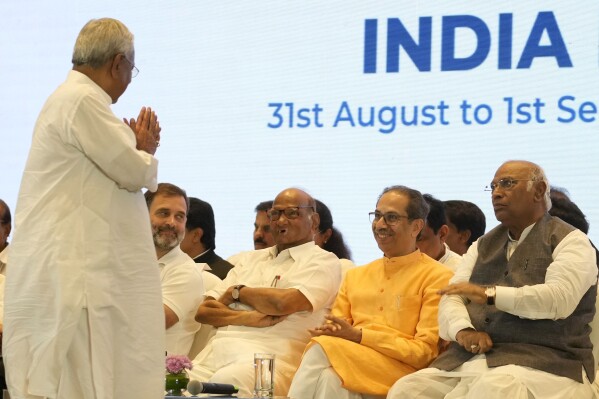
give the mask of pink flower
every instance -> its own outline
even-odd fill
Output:
[[[166,357],[165,364],[167,372],[174,374],[178,374],[182,372],[186,369],[191,370],[193,366],[190,360],[187,356],[183,355],[170,355]]]

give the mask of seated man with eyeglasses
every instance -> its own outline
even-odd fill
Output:
[[[300,367],[293,380],[289,394],[292,399],[350,399],[369,397],[384,397],[391,386],[398,378],[427,366],[438,355],[438,326],[437,315],[439,296],[437,292],[449,282],[452,272],[446,267],[421,252],[416,245],[417,238],[424,226],[429,207],[420,192],[403,186],[394,186],[385,189],[379,198],[375,211],[370,213],[374,237],[384,256],[366,265],[348,270],[330,315],[326,323],[310,331],[314,337],[305,352]]]
[[[218,327],[215,335],[193,361],[193,369],[189,372],[190,378],[194,380],[233,384],[239,387],[239,397],[251,396],[254,384],[253,353],[270,353],[276,355],[275,380],[275,395],[285,396],[306,344],[310,338],[308,329],[321,324],[337,293],[341,279],[340,262],[335,255],[316,246],[312,240],[319,223],[313,198],[299,189],[289,188],[277,195],[271,208],[268,212],[271,230],[275,240],[275,246],[254,251],[243,257],[216,289],[206,292],[206,298],[197,311],[196,321]]]
[[[549,183],[542,169],[534,163],[523,161],[509,161],[499,167],[490,186],[494,214],[501,224],[482,236],[470,247],[449,286],[440,291],[443,295],[439,309],[440,337],[451,341],[449,348],[432,363],[431,367],[400,379],[389,392],[388,399],[428,398],[543,399],[589,399],[595,397],[590,383],[594,380],[597,361],[593,357],[589,323],[594,319],[597,288],[597,266],[594,252],[587,235],[548,213],[551,206]]]

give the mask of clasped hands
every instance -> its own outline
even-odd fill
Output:
[[[137,144],[136,148],[152,155],[154,155],[158,146],[160,145],[160,135],[161,129],[155,112],[149,107],[142,107],[137,119],[133,118],[129,120],[123,118],[124,123],[131,128],[135,135]]]
[[[324,335],[337,337],[358,343],[360,343],[362,338],[362,330],[354,327],[346,320],[332,315],[325,316],[326,322],[320,326],[313,329],[308,330],[312,336],[320,336]]]

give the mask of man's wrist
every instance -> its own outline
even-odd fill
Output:
[[[469,327],[467,328],[465,328],[458,331],[455,336],[456,340],[457,341],[459,342],[461,335],[466,334],[469,332],[475,332],[477,331],[473,328]]]
[[[234,302],[240,302],[240,299],[241,289],[246,286],[241,284],[240,285],[236,285],[234,286],[232,291],[231,294]]]
[[[486,299],[486,304],[489,305],[495,305],[496,299],[496,286],[489,286],[491,287],[486,287],[485,291]]]
[[[356,337],[355,342],[359,344],[361,343],[362,339],[362,329],[360,328],[356,328]]]

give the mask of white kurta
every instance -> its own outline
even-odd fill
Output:
[[[291,314],[286,319],[275,325],[261,328],[244,326],[229,325],[218,328],[216,334],[194,360],[194,368],[189,372],[190,378],[203,381],[231,383],[240,387],[239,397],[250,396],[254,380],[253,357],[254,353],[276,353],[275,380],[275,395],[285,395],[295,371],[299,365],[302,353],[310,337],[308,330],[322,323],[337,293],[341,280],[341,272],[338,257],[310,242],[278,252],[276,247],[253,251],[246,253],[220,284],[212,290],[206,292],[207,297],[219,298],[232,285],[242,284],[252,287],[296,288],[311,302],[313,308],[312,312],[304,311]],[[248,309],[247,305],[234,303],[229,306],[233,308]]]
[[[178,321],[166,331],[166,350],[168,355],[187,355],[192,345],[195,333],[200,329],[201,324],[195,321],[195,315],[197,310],[204,298],[205,292],[202,273],[204,264],[195,263],[193,259],[181,250],[178,245],[159,259],[160,275],[162,291],[163,304],[169,307],[178,317]]]
[[[164,318],[157,261],[152,239],[148,211],[140,188],[157,189],[157,162],[150,154],[136,150],[135,134],[110,110],[111,98],[87,76],[71,70],[66,81],[50,96],[39,115],[21,185],[16,211],[16,230],[12,243],[6,282],[4,352],[8,383],[12,398],[25,398],[37,395],[53,398],[69,388],[65,370],[84,370],[92,374],[93,384],[85,387],[89,395],[96,398],[161,398],[164,390]],[[76,338],[84,335],[88,329],[90,340],[85,364],[72,365],[73,359],[67,360],[67,352]]]

